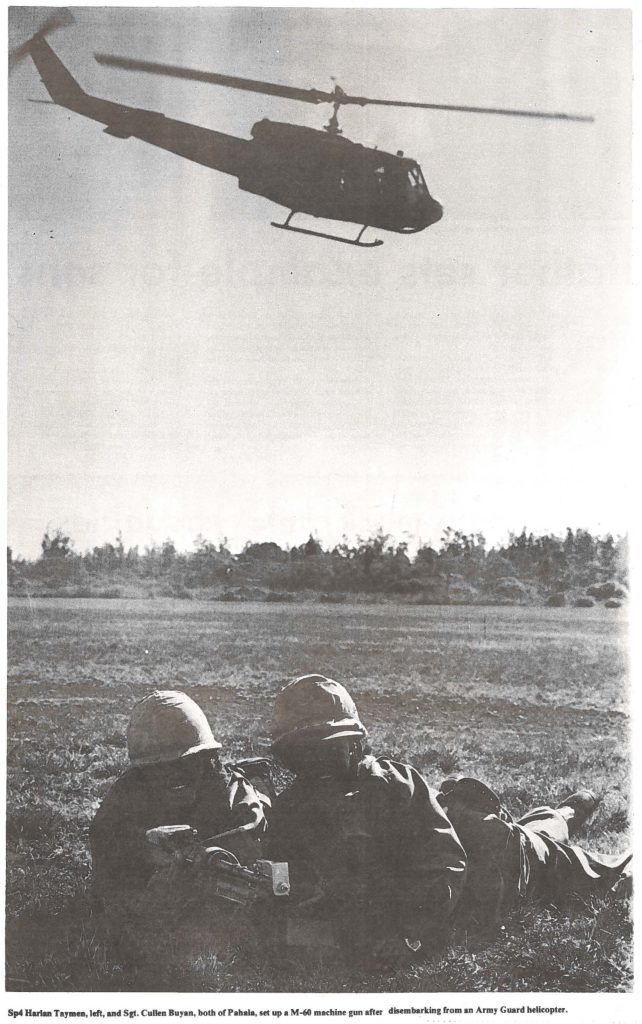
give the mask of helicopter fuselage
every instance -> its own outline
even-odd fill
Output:
[[[442,206],[430,195],[418,163],[400,154],[395,155],[355,143],[341,136],[302,126],[262,119],[252,127],[252,137],[239,178],[239,188],[263,196],[283,206],[318,217],[366,224],[386,230],[404,233],[418,232],[437,222],[443,214]]]
[[[243,139],[166,117],[162,114],[95,97],[85,92],[43,38],[61,22],[55,17],[11,56],[30,54],[54,103],[104,124],[106,134],[122,139],[137,138],[200,164],[236,177],[242,190],[261,196],[291,210],[285,222],[273,226],[367,247],[379,246],[382,241],[362,242],[361,238],[368,225],[397,233],[417,233],[440,220],[444,212],[439,202],[431,196],[418,163],[399,152],[392,154],[355,143],[343,137],[338,122],[338,109],[348,104],[402,107],[555,120],[593,122],[592,116],[535,110],[404,101],[347,95],[337,84],[331,93],[108,54],[94,54],[99,63],[127,70],[148,72],[316,104],[331,103],[334,111],[323,131],[299,125],[262,119],[253,126],[250,139]],[[361,224],[361,230],[354,240],[291,225],[293,215],[300,212],[317,217]]]
[[[104,124],[106,134],[121,139],[136,138],[218,171],[237,177],[241,189],[264,197],[291,210],[316,217],[355,223],[401,233],[419,232],[442,218],[442,207],[429,193],[419,165],[413,160],[360,145],[339,135],[302,126],[263,120],[253,126],[251,139],[243,139],[170,118],[158,112],[132,107],[85,93],[42,36],[36,36],[28,43],[28,50],[54,103]]]

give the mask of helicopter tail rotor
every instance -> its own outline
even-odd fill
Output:
[[[8,61],[10,71],[24,59],[30,52],[33,40],[39,38],[43,38],[60,28],[74,24],[75,20],[74,15],[66,8],[60,8],[53,15],[46,19],[37,31],[23,44],[10,50]]]

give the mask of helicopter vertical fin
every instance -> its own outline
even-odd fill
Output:
[[[43,83],[53,102],[67,108],[74,110],[83,105],[83,101],[89,99],[88,94],[83,90],[51,48],[42,35],[36,35],[29,41],[28,50],[41,77]]]
[[[47,42],[42,34],[33,37],[26,46],[27,51],[31,56],[49,95],[54,103],[81,115],[102,123],[108,125],[135,112],[135,108],[96,97],[84,91]]]

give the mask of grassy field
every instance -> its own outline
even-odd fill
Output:
[[[627,900],[597,899],[575,908],[570,916],[543,908],[524,908],[511,916],[494,936],[459,932],[451,949],[438,961],[366,976],[342,966],[318,968],[282,962],[277,955],[231,950],[222,962],[206,952],[180,963],[170,941],[161,942],[155,967],[129,968],[110,953],[89,910],[87,827],[102,796],[126,763],[124,732],[132,703],[154,687],[184,689],[204,707],[228,758],[267,752],[271,708],[278,689],[293,676],[318,670],[345,683],[355,697],[376,753],[411,760],[435,785],[457,767],[488,782],[516,815],[539,803],[556,802],[569,791],[589,784],[605,797],[580,842],[596,851],[615,852],[628,844],[629,808],[626,623],[622,613],[602,609],[571,609],[223,604],[175,601],[11,600],[9,610],[7,858],[7,988],[11,990],[210,991],[629,991],[631,984],[631,925]]]

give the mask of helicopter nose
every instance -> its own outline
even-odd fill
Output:
[[[413,233],[422,231],[439,221],[443,215],[443,208],[440,202],[428,194],[424,194],[418,203],[416,198],[408,212],[408,219],[405,227],[400,230],[408,233]]]
[[[438,222],[443,217],[443,208],[440,202],[430,196],[430,199],[426,209],[426,227],[430,226]]]

